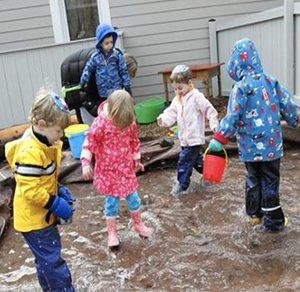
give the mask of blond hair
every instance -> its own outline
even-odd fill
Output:
[[[192,76],[192,74],[190,68],[185,65],[177,65],[173,70],[171,75],[170,78],[170,82],[173,83],[181,83],[188,84],[190,80],[191,82]]]
[[[123,129],[131,125],[134,119],[135,114],[134,113],[134,106],[132,98],[129,93],[124,90],[115,90],[108,98],[108,113],[111,120],[113,121],[114,125],[121,129]]]
[[[138,63],[136,59],[130,54],[128,53],[124,53],[123,57],[125,62],[127,66],[128,71],[130,79],[133,79],[135,76],[138,69]]]
[[[49,127],[57,125],[61,126],[62,129],[64,129],[70,125],[71,119],[70,114],[65,111],[61,110],[55,103],[53,99],[54,93],[50,89],[46,87],[42,87],[38,92],[34,101],[31,108],[29,115],[29,120],[33,125],[37,125],[40,120],[44,120],[46,122],[46,126]],[[67,107],[67,106],[61,98],[62,106]]]

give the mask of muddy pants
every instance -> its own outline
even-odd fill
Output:
[[[183,147],[179,155],[179,158],[177,170],[177,179],[182,190],[186,190],[189,187],[190,183],[190,176],[191,178],[193,168],[194,168],[200,173],[202,173],[203,169],[203,149],[201,145],[196,145],[198,146],[194,146],[188,147],[190,146]]]
[[[66,263],[61,256],[61,241],[59,233],[56,225],[51,225],[43,229],[29,232],[23,232],[22,234],[26,242],[29,246],[35,258],[35,264],[37,272],[39,282],[44,292],[45,291],[60,292],[62,291],[71,292],[75,291],[72,285],[72,281],[70,272]]]
[[[279,194],[280,172],[280,159],[268,162],[244,162],[247,170],[246,181],[246,208],[247,214],[251,217],[264,217],[264,226],[267,231],[276,231],[284,229],[284,215],[280,205]]]
[[[119,209],[119,204],[120,198],[118,197],[110,196],[106,195],[105,198],[105,213],[106,217],[115,217],[118,215]],[[127,205],[130,211],[137,211],[140,207],[140,201],[137,190],[135,191],[129,195],[125,198]]]

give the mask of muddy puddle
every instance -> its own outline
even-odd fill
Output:
[[[98,196],[91,184],[73,184],[69,186],[77,199],[75,216],[71,225],[60,227],[64,247],[62,253],[71,270],[76,291],[84,292],[109,291],[193,291],[215,292],[219,291],[246,292],[281,292],[300,291],[300,158],[298,149],[285,151],[281,169],[281,201],[284,212],[290,218],[287,230],[277,234],[268,234],[263,231],[261,226],[250,227],[244,206],[244,165],[238,161],[238,157],[231,157],[222,184],[209,186],[205,188],[198,186],[199,175],[193,173],[191,191],[187,194],[177,198],[170,196],[170,190],[176,179],[176,169],[151,171],[139,177],[140,185],[139,190],[143,205],[143,219],[156,230],[154,234],[149,240],[141,238],[131,231],[131,221],[124,202],[122,200],[119,219],[119,233],[122,247],[117,251],[111,252],[107,247],[107,237],[103,212],[103,198]],[[19,234],[10,226],[0,242],[0,291],[28,292],[41,291],[37,283],[33,257]]]

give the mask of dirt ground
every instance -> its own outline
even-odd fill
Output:
[[[176,169],[155,170],[139,176],[139,191],[142,202],[143,217],[146,223],[155,229],[154,235],[148,239],[142,239],[131,230],[131,221],[124,201],[122,201],[118,225],[121,244],[119,250],[112,252],[107,248],[107,236],[103,211],[103,197],[99,196],[91,184],[72,184],[68,185],[76,198],[76,211],[71,225],[60,227],[63,245],[62,255],[66,260],[72,273],[75,288],[77,292],[120,291],[157,291],[250,292],[292,292],[300,291],[300,209],[299,200],[300,182],[299,178],[300,158],[298,149],[285,150],[281,171],[281,202],[285,215],[289,217],[289,225],[285,231],[275,234],[265,233],[260,225],[254,227],[249,224],[244,207],[244,166],[236,156],[230,156],[230,161],[225,173],[223,181],[220,185],[212,185],[205,188],[199,185],[199,175],[193,172],[192,183],[188,194],[177,197],[170,196],[170,190],[176,179]],[[33,257],[20,235],[14,231],[11,223],[0,243],[0,292],[30,292],[41,291],[37,282]]]

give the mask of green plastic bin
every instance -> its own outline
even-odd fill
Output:
[[[157,118],[163,111],[165,106],[165,102],[164,98],[160,97],[149,99],[147,100],[142,102],[135,105],[135,113],[137,121],[137,123],[142,124],[146,124],[150,123],[155,122]]]

